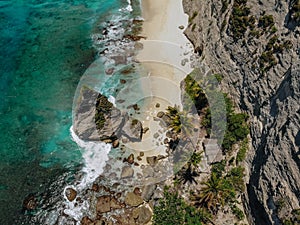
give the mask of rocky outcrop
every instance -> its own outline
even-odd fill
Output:
[[[89,141],[102,141],[113,142],[115,147],[119,146],[118,145],[115,139],[121,139],[121,137],[125,137],[128,141],[136,142],[141,141],[143,132],[142,122],[129,116],[127,112],[122,112],[117,108],[110,102],[109,102],[107,97],[87,87],[83,87],[77,100],[76,107],[74,111],[74,116],[73,127],[74,131],[82,140]]]
[[[252,140],[246,164],[247,170],[247,191],[244,197],[245,210],[249,212],[248,219],[251,224],[281,224],[284,220],[288,220],[292,210],[300,208],[300,192],[299,188],[300,174],[299,146],[300,138],[299,132],[300,128],[300,91],[299,87],[300,79],[299,34],[300,30],[298,24],[291,20],[291,9],[297,1],[278,1],[256,0],[241,1],[213,0],[207,1],[205,5],[201,1],[183,0],[184,8],[190,17],[190,25],[184,32],[193,44],[203,63],[209,66],[214,73],[221,73],[224,77],[222,83],[223,89],[230,94],[239,109],[251,114],[251,136]],[[243,18],[239,18],[232,11],[241,9],[244,13]]]

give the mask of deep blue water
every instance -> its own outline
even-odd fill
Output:
[[[71,140],[69,131],[72,121],[72,103],[75,90],[79,80],[85,70],[95,58],[96,54],[91,38],[92,33],[100,22],[104,21],[120,8],[127,4],[127,0],[91,0],[87,1],[81,0],[14,0],[10,1],[0,1],[0,132],[0,225],[15,224],[14,219],[22,214],[22,201],[30,193],[42,193],[62,172],[75,170],[81,163],[81,153],[75,143]]]

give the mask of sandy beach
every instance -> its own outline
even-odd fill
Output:
[[[149,127],[150,131],[143,137],[143,141],[139,143],[131,143],[129,147],[139,150],[147,151],[151,154],[151,150],[160,151],[164,151],[165,147],[162,143],[164,139],[164,132],[155,120],[156,115],[160,111],[164,111],[168,106],[181,105],[181,96],[180,83],[188,73],[192,71],[189,63],[191,54],[193,53],[193,48],[191,44],[184,34],[181,26],[186,27],[188,23],[188,16],[183,12],[182,0],[142,0],[142,15],[144,19],[143,28],[141,35],[146,37],[146,40],[142,40],[143,48],[137,55],[137,59],[146,70],[147,76],[140,80],[140,85],[144,93],[144,103],[140,115],[136,115],[139,120],[143,122],[143,127]]]

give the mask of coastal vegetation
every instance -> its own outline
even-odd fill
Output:
[[[176,224],[185,225],[201,225],[201,221],[203,220],[203,216],[201,212],[194,207],[186,203],[183,199],[176,191],[170,189],[170,188],[166,187],[164,193],[164,197],[160,200],[158,205],[154,207],[154,215],[153,219],[154,225],[172,225]]]
[[[290,12],[292,20],[296,22],[299,26],[300,22],[300,0],[297,0],[292,3],[292,8],[291,6]]]
[[[204,156],[203,152],[198,149],[194,149],[188,161],[179,172],[175,175],[173,185],[165,189],[164,196],[154,208],[154,224],[174,224],[176,219],[176,224],[208,224],[216,217],[219,212],[229,211],[236,217],[237,221],[243,220],[245,216],[242,210],[238,198],[245,191],[244,176],[245,170],[241,164],[245,158],[248,147],[248,141],[249,127],[247,121],[249,117],[246,113],[236,113],[234,109],[234,105],[230,98],[225,94],[223,94],[226,108],[227,123],[227,127],[223,143],[221,145],[224,154],[223,160],[215,162],[210,165],[210,169],[206,178],[201,177],[201,172],[199,168]],[[202,126],[210,136],[211,124],[211,113],[205,91],[200,87],[201,83],[200,84],[193,79],[193,74],[186,76],[184,90],[192,100],[192,103],[196,105],[198,114],[202,116]],[[183,113],[179,111],[178,107],[168,107],[167,112],[173,122],[170,122],[172,130],[177,132],[181,130],[181,126],[179,118]],[[221,83],[222,75],[217,74],[214,79]],[[206,91],[210,91],[209,79],[204,81],[208,87]],[[185,189],[190,185],[194,185],[190,191]],[[183,194],[189,198],[184,200],[181,196]],[[191,223],[190,216],[194,219]],[[186,137],[189,134],[185,133]],[[233,148],[234,144],[237,147]]]
[[[232,13],[229,20],[231,35],[234,39],[236,41],[244,37],[245,34],[248,28],[253,29],[255,25],[255,18],[252,16],[250,16],[250,8],[246,6],[247,0],[235,0],[233,5],[232,12]]]

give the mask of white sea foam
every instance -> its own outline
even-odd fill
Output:
[[[75,204],[75,201],[71,202],[66,198],[65,193],[67,188],[71,188],[77,191],[80,196],[80,191],[81,191],[88,187],[88,185],[95,181],[98,176],[102,174],[104,166],[105,166],[108,159],[108,155],[111,149],[111,145],[100,142],[92,142],[90,141],[86,142],[80,139],[75,133],[71,126],[70,131],[72,138],[77,145],[82,148],[82,154],[84,165],[82,172],[84,173],[82,178],[77,185],[66,186],[64,190],[65,206],[64,213],[70,216],[76,220],[76,221],[80,221],[85,214],[89,208],[89,203],[86,201],[80,204]]]
[[[71,132],[72,138],[77,144],[77,145],[83,149],[82,155],[84,163],[84,166],[82,170],[85,174],[79,185],[76,186],[81,189],[85,188],[88,184],[90,184],[95,181],[95,180],[103,171],[103,169],[108,159],[108,153],[110,152],[111,148],[111,144],[107,144],[103,142],[92,142],[90,141],[86,142],[82,140],[77,136],[73,130],[72,126],[70,130]]]
[[[129,5],[125,8],[121,9],[118,10],[121,11],[125,11],[123,10],[130,12],[134,11],[133,10],[131,3],[131,0],[127,0],[128,4]]]
[[[127,0],[128,4],[128,7],[127,5],[126,10],[130,11],[129,12],[133,11],[132,5],[131,4],[131,0]]]
[[[109,103],[110,101],[116,108],[116,99],[112,96],[110,95],[108,98]]]

